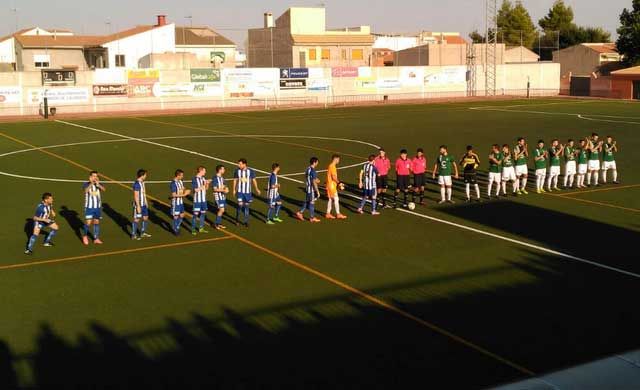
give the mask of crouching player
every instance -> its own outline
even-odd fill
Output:
[[[603,146],[604,157],[603,158],[603,183],[606,184],[607,182],[607,173],[610,169],[612,172],[612,178],[614,184],[618,184],[618,176],[615,158],[615,153],[617,153],[618,149],[616,141],[610,136],[607,136],[606,142]]]
[[[216,168],[216,173],[212,180],[212,184],[214,199],[217,209],[216,217],[214,226],[216,230],[222,230],[227,228],[222,224],[222,216],[224,215],[226,207],[226,194],[228,194],[229,190],[225,183],[224,175],[225,171],[225,167],[219,164]]]
[[[362,200],[358,209],[358,213],[363,214],[363,210],[367,200],[370,199],[372,208],[372,215],[380,215],[376,210],[377,202],[377,187],[376,180],[377,182],[378,171],[374,163],[375,155],[370,155],[368,158],[368,162],[364,165],[359,175],[359,188],[363,190]]]
[[[24,253],[30,256],[33,252],[33,248],[37,240],[41,230],[44,228],[49,228],[50,230],[45,239],[44,244],[45,247],[49,247],[54,246],[52,240],[55,236],[59,228],[53,219],[57,215],[53,209],[53,197],[51,193],[44,193],[42,196],[42,201],[37,207],[33,218],[34,224],[32,234],[29,239],[26,249]]]
[[[185,215],[184,198],[190,194],[190,189],[185,189],[183,181],[184,175],[184,171],[180,169],[176,169],[174,179],[170,182],[171,214],[173,221],[173,231],[176,236],[179,235],[180,227]]]
[[[85,223],[82,230],[82,241],[84,245],[89,245],[89,227],[93,224],[93,243],[99,245],[103,243],[100,239],[101,203],[101,193],[107,190],[105,188],[99,181],[98,171],[91,171],[88,182],[84,183],[83,188],[85,200],[84,204],[85,218]]]
[[[272,164],[272,172],[269,177],[268,190],[267,188],[268,200],[268,204],[269,208],[267,214],[267,225],[273,225],[277,222],[283,222],[283,220],[279,218],[279,213],[282,206],[282,201],[279,192],[280,185],[278,181],[278,174],[280,170],[280,166],[278,163]]]

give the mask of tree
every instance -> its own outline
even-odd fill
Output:
[[[640,65],[640,0],[633,0],[631,10],[625,8],[620,17],[620,26],[617,30],[619,36],[616,44],[618,52],[624,56],[623,62],[628,66]]]
[[[548,49],[557,46],[561,49],[582,43],[589,42],[593,43],[610,42],[611,38],[611,34],[600,27],[583,27],[577,26],[574,22],[574,13],[572,7],[566,5],[563,0],[556,0],[546,16],[539,20],[539,25],[545,34],[541,39],[541,46]]]
[[[584,32],[584,37],[586,38],[586,42],[599,43],[606,43],[611,42],[611,33],[607,31],[600,27],[580,27]]]
[[[485,37],[476,30],[475,30],[469,34],[469,37],[472,41],[472,43],[484,43],[485,41]]]
[[[546,16],[539,20],[539,25],[543,31],[559,31],[567,29],[573,25],[574,13],[572,7],[566,6],[563,0],[556,0]]]
[[[504,43],[509,46],[520,46],[521,44],[526,47],[532,47],[536,37],[536,28],[527,10],[524,6],[521,0],[516,0],[515,7],[510,0],[504,0],[498,14],[498,27]]]

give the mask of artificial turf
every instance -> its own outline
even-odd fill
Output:
[[[103,200],[102,246],[82,246],[79,235],[83,199],[80,183],[0,176],[5,218],[0,234],[4,255],[0,259],[0,387],[95,384],[128,385],[190,384],[241,387],[294,385],[298,387],[397,386],[422,381],[428,387],[488,387],[639,347],[640,316],[631,303],[640,286],[638,276],[618,272],[640,273],[634,245],[640,231],[638,155],[633,152],[640,149],[638,103],[547,99],[522,101],[390,106],[312,110],[73,120],[68,123],[47,121],[0,124],[0,171],[15,175],[83,181],[89,167],[116,181],[132,181],[137,168],[149,169],[149,180],[163,182],[146,186],[151,198],[151,239],[130,241],[131,184],[108,184]],[[427,206],[418,206],[416,213],[433,219],[387,209],[379,218],[354,212],[358,167],[340,170],[340,178],[351,185],[341,199],[349,219],[312,225],[291,218],[304,198],[298,174],[282,180],[285,222],[274,227],[263,224],[267,206],[260,198],[253,204],[252,226],[191,237],[185,229],[178,239],[169,232],[168,183],[177,167],[187,171],[186,182],[197,165],[207,166],[209,178],[220,159],[232,162],[244,156],[254,168],[267,172],[272,162],[280,162],[283,175],[303,172],[311,155],[319,157],[324,170],[331,153],[341,153],[343,166],[360,163],[380,145],[394,158],[398,150],[423,147],[432,166],[439,145],[446,144],[457,158],[470,143],[478,150],[484,171],[490,144],[513,143],[522,135],[533,145],[537,139],[579,139],[594,131],[615,136],[621,148],[617,161],[622,183],[575,193],[538,194],[468,205],[463,203],[464,193],[458,182],[454,195],[457,205],[436,206],[440,191],[430,181]],[[52,249],[38,244],[32,257],[23,255],[29,220],[42,192],[53,192],[61,230]],[[548,252],[556,251],[616,269],[608,269]],[[41,147],[76,144],[3,155],[30,146]],[[327,202],[322,199],[317,207],[322,214]],[[545,250],[518,244],[527,242]],[[481,232],[515,240],[511,242]]]

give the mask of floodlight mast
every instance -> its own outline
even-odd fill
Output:
[[[497,0],[485,0],[485,15],[486,19],[485,23],[486,27],[485,32],[485,96],[496,96],[497,85],[497,53],[498,13]]]

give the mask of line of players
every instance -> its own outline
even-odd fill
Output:
[[[545,178],[548,191],[558,190],[561,158],[565,159],[564,188],[572,188],[576,177],[576,188],[584,188],[585,176],[588,185],[599,185],[600,155],[603,154],[603,182],[607,183],[607,171],[612,170],[614,184],[618,183],[615,155],[618,151],[617,143],[609,135],[604,143],[596,133],[580,141],[580,148],[575,148],[573,139],[562,145],[554,139],[550,148],[545,150],[544,141],[540,140],[534,152],[537,193],[544,193]],[[206,179],[207,170],[204,166],[198,167],[188,190],[184,184],[184,170],[176,169],[174,179],[169,183],[173,231],[177,236],[185,216],[184,198],[193,195],[191,234],[206,233],[205,219],[208,209],[207,192],[211,190],[217,208],[214,226],[217,230],[227,229],[222,223],[230,190],[224,177],[226,167],[218,165],[211,180]],[[499,146],[494,144],[489,155],[489,180],[487,195],[491,199],[493,183],[497,185],[495,196],[507,195],[507,183],[512,182],[514,195],[527,194],[529,150],[525,138],[519,138],[512,152],[508,145]],[[357,212],[362,214],[368,201],[371,205],[371,215],[379,215],[378,207],[391,207],[387,202],[388,179],[391,164],[384,149],[380,149],[378,156],[371,154],[359,173],[358,187],[362,190],[361,202]],[[398,206],[398,195],[403,194],[403,206],[407,208],[409,192],[419,204],[424,204],[427,164],[423,149],[418,149],[414,158],[409,159],[407,150],[403,149],[395,163],[396,187],[393,197],[394,208]],[[102,195],[107,189],[100,182],[98,171],[92,171],[83,186],[85,223],[82,228],[82,242],[88,246],[91,227],[93,243],[99,245],[103,243],[100,238]],[[250,207],[253,201],[253,189],[260,196],[255,170],[249,167],[246,159],[241,158],[234,173],[232,189],[237,203],[235,219],[236,225],[249,226]],[[140,168],[133,184],[133,205],[132,239],[137,240],[151,236],[147,231],[149,214],[145,183],[148,172]],[[54,220],[53,197],[51,193],[44,193],[33,218],[34,226],[24,254],[31,254],[41,230],[50,228],[43,245],[49,247],[59,228]],[[443,144],[433,167],[432,178],[438,177],[441,193],[440,203],[452,202],[452,178],[459,179],[458,165]],[[348,219],[340,210],[339,190],[345,190],[345,184],[339,180],[337,167],[340,162],[340,155],[333,155],[327,169],[326,190],[328,201],[325,219]],[[298,219],[305,220],[303,213],[309,210],[309,222],[320,223],[315,213],[315,203],[320,197],[318,171],[319,158],[312,157],[305,173],[305,200],[301,209],[295,214]],[[279,180],[280,164],[274,163],[268,179],[267,192],[268,209],[266,224],[271,225],[283,222],[279,215],[282,205]],[[471,201],[471,187],[475,189],[476,200],[481,200],[480,189],[477,180],[477,169],[482,161],[469,145],[459,162],[463,170],[467,201]],[[410,177],[413,173],[414,184],[410,186]]]

